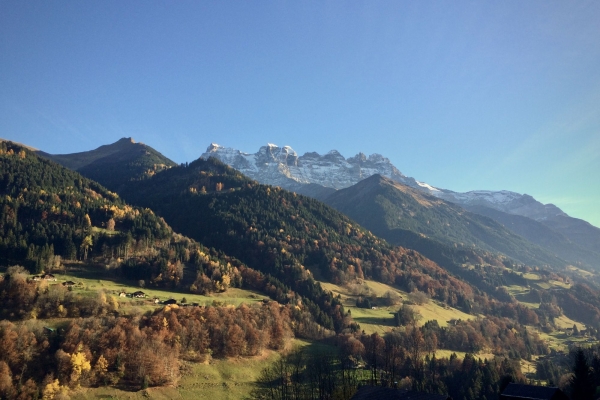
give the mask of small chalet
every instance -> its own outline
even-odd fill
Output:
[[[166,300],[162,303],[165,305],[170,305],[175,304],[178,302],[174,299],[168,299],[170,300]]]
[[[56,277],[54,275],[50,274],[45,274],[42,279],[44,280],[51,281],[57,281]]]
[[[422,392],[375,386],[361,386],[351,399],[352,400],[452,400],[452,398],[447,395],[431,394]]]
[[[128,294],[124,291],[122,291],[119,293],[119,297],[126,297],[127,295]]]
[[[33,276],[32,280],[35,281],[40,281],[42,278],[39,276]]]
[[[160,302],[159,298],[155,297],[153,300],[154,303],[156,304],[160,303]]]
[[[500,396],[501,400],[520,400],[524,399],[535,400],[569,400],[568,396],[558,388],[554,387],[548,387],[529,385],[510,383],[505,389]]]
[[[145,298],[146,296],[147,295],[143,292],[141,291],[137,291],[132,294],[133,299],[134,298]]]
[[[72,281],[65,281],[67,282],[63,282],[62,285],[66,287],[70,288],[76,285],[76,283]]]

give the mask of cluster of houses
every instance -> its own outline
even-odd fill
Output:
[[[137,291],[132,293],[128,293],[124,291],[120,291],[122,292],[119,292],[119,297],[125,297],[139,299],[144,299],[149,296],[148,295],[142,291]],[[157,304],[161,303],[161,301],[156,297],[154,297],[153,300],[154,303]],[[163,305],[164,304],[176,304],[176,300],[172,299],[171,298],[172,302],[170,303],[162,302]]]
[[[128,293],[124,291],[120,291],[122,292],[119,292],[119,297],[141,298],[146,298],[147,296],[144,292],[140,291],[137,291],[132,293]]]
[[[56,282],[57,278],[52,274],[46,274],[42,275],[36,275],[31,278],[34,281],[39,281]],[[62,286],[69,288],[71,288],[75,286],[76,285],[82,285],[82,283],[77,283],[70,280],[68,281],[62,282]]]
[[[46,274],[42,275],[37,275],[32,277],[32,280],[35,281],[53,281],[53,282],[57,281],[57,278],[52,274]]]
[[[137,291],[132,293],[128,293],[124,291],[119,292],[119,297],[126,297],[130,298],[143,299],[148,297],[148,295],[142,291]],[[156,304],[170,305],[174,305],[178,303],[175,299],[171,298],[167,300],[162,301],[158,298],[154,296],[153,301]],[[186,307],[191,306],[200,306],[200,303],[180,303],[179,305]]]
[[[139,299],[144,299],[148,297],[147,294],[142,291],[136,291],[132,293],[128,293],[124,291],[119,291],[119,297],[125,297]],[[34,281],[43,281],[56,282],[57,278],[52,274],[45,274],[41,275],[37,275],[30,278]],[[177,304],[177,300],[172,298],[167,300],[162,301],[155,296],[152,301],[156,304],[171,305]],[[62,282],[62,286],[69,288],[69,289],[77,285],[82,285],[82,283],[77,283],[70,280],[68,281]],[[180,306],[200,306],[200,303],[181,303]]]

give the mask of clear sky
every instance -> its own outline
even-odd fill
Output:
[[[0,137],[25,143],[51,153],[83,152],[128,136],[148,144],[178,162],[196,160],[211,142],[252,152],[268,142],[292,147],[299,153],[336,149],[348,158],[359,152],[385,154],[405,174],[439,187],[460,191],[480,189],[507,190],[530,194],[540,201],[554,203],[570,214],[600,226],[600,1],[214,1],[27,1],[5,0],[0,2]]]

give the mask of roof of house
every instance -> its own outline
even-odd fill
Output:
[[[549,387],[529,385],[510,383],[502,393],[502,397],[501,398],[509,396],[509,398],[522,399],[528,399],[545,400],[566,398],[566,396],[558,387]]]
[[[362,386],[352,398],[351,400],[446,400],[451,399],[448,395],[430,394],[428,393],[390,388],[374,386]]]

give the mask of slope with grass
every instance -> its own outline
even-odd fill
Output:
[[[369,334],[375,332],[382,334],[390,331],[396,326],[394,316],[403,303],[409,304],[421,317],[417,325],[421,325],[430,320],[438,321],[439,326],[446,327],[451,320],[467,320],[477,318],[474,316],[435,300],[428,299],[421,304],[416,304],[409,300],[410,294],[395,287],[378,282],[366,280],[361,282],[343,286],[325,282],[320,282],[325,289],[331,291],[335,297],[340,296],[346,310],[349,310],[354,320],[360,324],[360,329]],[[362,297],[380,298],[381,304],[375,300],[372,308],[357,307],[357,300]],[[383,300],[387,293],[393,293],[398,296],[397,304],[385,305]]]

